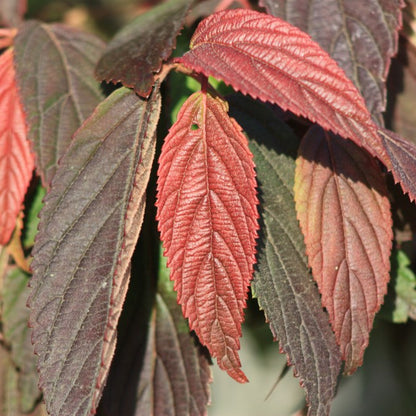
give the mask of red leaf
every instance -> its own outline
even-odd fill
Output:
[[[346,363],[344,372],[351,373],[362,363],[362,359],[368,340],[374,317],[383,301],[389,279],[389,260],[392,236],[392,221],[385,183],[377,162],[350,141],[345,141],[318,128],[312,128],[303,140],[300,147],[295,180],[295,197],[298,216],[305,239],[309,262],[321,293],[323,305],[328,311],[335,334]]]
[[[177,60],[191,69],[221,79],[243,93],[265,101],[276,103],[284,109],[305,117],[338,134],[345,138],[350,138],[386,164],[389,169],[391,165],[383,145],[377,134],[377,128],[372,119],[359,92],[343,71],[325,51],[305,33],[279,18],[249,10],[236,9],[220,12],[210,16],[199,25],[191,40],[191,50]]]
[[[25,194],[31,178],[34,167],[34,161],[27,138],[27,129],[25,123],[25,117],[19,97],[15,80],[15,73],[13,65],[13,52],[9,48],[0,58],[0,183],[0,245],[8,243],[15,225],[17,216],[22,206]]]
[[[176,291],[185,317],[189,318],[190,327],[196,332],[201,342],[207,346],[212,356],[217,357],[219,366],[238,382],[247,382],[246,377],[240,368],[241,364],[238,356],[239,342],[248,287],[252,276],[255,259],[255,241],[258,227],[257,222],[255,179],[254,166],[246,139],[237,123],[228,116],[226,103],[205,93],[195,93],[184,104],[163,146],[158,174],[158,218],[161,235]]]

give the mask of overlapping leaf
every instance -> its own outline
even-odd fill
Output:
[[[375,160],[352,143],[315,127],[310,130],[301,143],[295,181],[295,197],[298,216],[305,239],[309,263],[322,295],[322,303],[326,307],[346,364],[345,371],[351,374],[362,362],[362,357],[367,344],[374,317],[380,306],[386,293],[390,267],[389,258],[392,238],[390,206],[387,197],[387,193],[381,172]]]
[[[247,141],[236,122],[228,117],[226,104],[219,99],[205,93],[195,93],[185,102],[174,125],[165,140],[160,159],[158,186],[158,212],[159,228],[178,298],[185,316],[203,344],[207,346],[212,356],[217,357],[219,366],[240,382],[245,382],[246,378],[240,367],[238,352],[247,290],[253,271],[257,222],[255,179],[252,158],[247,145]]]
[[[391,58],[397,51],[398,30],[401,24],[401,16],[400,9],[403,5],[402,0],[369,0],[364,2],[360,0],[322,0],[318,1],[302,0],[261,0],[270,14],[278,16],[308,33],[344,70],[348,78],[352,80],[365,99],[369,111],[381,121],[380,113],[385,109],[385,96],[386,92],[385,83]]]
[[[40,381],[49,413],[53,416],[86,415],[94,411],[101,393],[115,345],[115,330],[128,283],[130,258],[139,233],[144,207],[144,196],[154,152],[154,135],[160,108],[160,99],[157,92],[147,101],[141,100],[131,91],[121,88],[103,102],[77,132],[70,147],[63,157],[42,210],[39,232],[34,249],[32,288],[30,300],[32,336],[38,360]]]
[[[134,88],[139,95],[146,97],[150,95],[154,81],[154,76],[161,68],[162,62],[168,58],[175,46],[176,37],[181,29],[187,13],[194,0],[170,0],[138,17],[120,31],[108,45],[106,50],[98,63],[96,70],[97,77],[101,80],[111,81],[115,83],[120,82],[126,86]]]
[[[277,120],[275,114],[264,106],[242,97],[230,99],[230,114],[235,117],[250,137],[250,148],[253,152],[262,204],[262,237],[259,250],[257,271],[254,275],[252,287],[261,307],[264,311],[274,337],[279,341],[280,349],[288,355],[288,362],[293,366],[306,392],[310,409],[309,415],[320,415],[329,414],[330,404],[335,393],[341,365],[340,352],[333,333],[330,327],[328,315],[322,310],[320,295],[309,273],[302,234],[297,221],[293,193],[295,162],[299,140],[283,123]]]
[[[231,10],[217,13],[204,20],[198,27],[191,40],[191,50],[177,61],[199,72],[219,78],[244,93],[265,101],[269,101],[320,124],[324,128],[351,139],[365,148],[371,154],[380,158],[387,167],[391,165],[363,99],[355,87],[329,55],[306,34],[295,27],[278,18],[249,10]]]
[[[27,0],[0,0],[0,25],[4,25],[16,27],[21,21],[23,16],[26,11],[27,5]]]
[[[13,268],[6,273],[2,282],[1,294],[2,306],[1,312],[4,335],[4,342],[9,348],[13,364],[16,369],[17,377],[17,406],[20,412],[25,413],[31,412],[40,398],[40,392],[38,388],[38,375],[36,367],[36,359],[33,353],[33,349],[27,324],[29,315],[29,311],[26,305],[29,288],[27,288],[29,277],[26,273],[17,268]]]
[[[27,139],[27,130],[25,122],[25,115],[19,97],[15,79],[15,73],[13,65],[13,52],[11,48],[0,56],[0,175],[0,246],[8,242],[15,227],[17,216],[22,207],[23,200],[33,172],[34,166],[33,155],[30,150],[30,145]]]
[[[57,162],[66,150],[72,136],[75,131],[103,98],[99,85],[95,80],[93,74],[95,65],[104,47],[103,43],[95,36],[60,25],[51,25],[30,21],[21,26],[15,40],[15,58],[17,78],[22,100],[27,116],[27,120],[29,127],[29,137],[32,142],[37,160],[36,166],[45,186],[49,186],[51,180],[55,172]]]

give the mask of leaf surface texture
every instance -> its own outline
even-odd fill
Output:
[[[237,9],[217,13],[207,18],[199,25],[191,40],[191,50],[182,57],[178,61],[198,72],[219,78],[245,94],[277,104],[284,109],[305,117],[342,136],[353,140],[373,155],[378,157],[390,168],[390,163],[371,117],[359,92],[332,58],[315,42],[308,35],[281,19],[254,11]]]
[[[146,189],[154,154],[155,131],[160,109],[160,98],[157,92],[146,102],[128,89],[119,89],[103,102],[77,132],[59,167],[42,209],[39,230],[34,249],[32,288],[29,304],[31,311],[30,322],[40,376],[40,386],[43,390],[48,411],[52,416],[87,415],[95,411],[114,351],[117,323],[128,285],[130,259],[138,237],[143,215]]]
[[[375,160],[352,143],[322,130],[318,127],[312,127],[304,138],[300,146],[295,179],[295,196],[297,213],[304,236],[309,263],[322,296],[322,304],[327,310],[345,361],[345,373],[352,373],[362,362],[364,350],[368,344],[369,335],[375,314],[379,309],[387,290],[389,278],[390,264],[389,260],[392,236],[392,222],[386,188],[381,171]]]
[[[27,138],[27,130],[25,122],[25,115],[20,100],[15,79],[15,71],[13,65],[13,50],[9,49],[0,56],[0,182],[0,246],[8,242],[15,227],[17,216],[22,207],[23,200],[34,169],[34,157],[30,150],[30,144]]]
[[[329,324],[329,317],[322,309],[320,295],[309,273],[302,234],[296,216],[293,189],[295,169],[295,161],[299,140],[283,123],[277,119],[276,114],[265,106],[243,97],[233,97],[229,99],[230,113],[242,126],[250,138],[250,148],[253,153],[262,205],[262,228],[259,246],[258,263],[252,284],[252,290],[265,314],[275,339],[279,341],[280,350],[287,354],[289,364],[294,366],[294,370],[306,392],[310,415],[320,415],[329,414],[330,405],[335,393],[341,366],[341,358],[339,348]]]
[[[365,2],[358,0],[262,0],[268,12],[287,21],[309,34],[340,66],[362,94],[367,105],[368,110],[381,121],[380,113],[385,110],[386,100],[386,92],[385,83],[390,64],[390,60],[397,50],[398,31],[401,24],[401,8],[403,4],[402,0],[369,0]]]
[[[57,163],[67,148],[75,131],[103,98],[99,85],[93,77],[94,67],[104,47],[103,43],[95,36],[58,24],[43,24],[32,20],[21,25],[15,40],[15,61],[18,84],[29,127],[29,138],[32,142],[37,161],[36,165],[38,173],[42,178],[44,186],[48,187],[55,172]]]
[[[202,344],[207,346],[212,356],[217,358],[219,366],[240,382],[248,381],[241,369],[238,354],[241,327],[249,282],[252,276],[255,259],[255,241],[257,234],[256,186],[253,160],[246,139],[237,123],[228,116],[226,103],[206,93],[194,93],[184,104],[163,145],[158,174],[158,212],[159,228],[175,287],[185,317],[189,318],[190,329],[194,329]]]
[[[121,30],[108,45],[96,68],[97,77],[101,80],[111,81],[115,83],[120,82],[125,86],[133,88],[140,95],[146,97],[150,94],[154,81],[154,74],[160,71],[163,60],[168,59],[176,43],[176,37],[181,29],[188,11],[194,0],[170,0],[139,16]]]

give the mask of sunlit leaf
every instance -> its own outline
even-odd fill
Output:
[[[365,99],[368,110],[381,121],[381,112],[385,111],[386,101],[385,97],[386,93],[385,83],[390,64],[390,60],[397,50],[398,31],[401,24],[401,8],[404,4],[402,0],[368,0],[364,2],[360,0],[321,0],[317,1],[303,0],[261,0],[271,14],[285,20],[306,32],[342,67],[348,77],[352,80]],[[324,16],[328,16],[329,24],[323,24]]]
[[[231,97],[230,102],[230,114],[236,118],[250,138],[250,148],[253,153],[262,205],[262,219],[263,223],[259,248],[257,271],[252,282],[252,288],[260,306],[264,311],[275,339],[279,341],[280,350],[288,355],[288,363],[294,366],[294,371],[306,393],[311,415],[328,415],[331,402],[335,393],[341,365],[340,353],[333,333],[330,328],[328,316],[322,309],[320,296],[308,269],[303,238],[296,216],[293,191],[295,167],[295,161],[299,140],[276,116],[274,112],[264,106],[247,99]]]
[[[257,226],[257,216],[254,166],[246,139],[237,123],[228,116],[226,103],[206,93],[195,93],[184,104],[163,145],[158,174],[158,213],[159,227],[172,278],[185,317],[189,318],[190,327],[196,332],[202,344],[207,346],[212,356],[217,357],[218,365],[239,382],[248,381],[241,369],[238,355],[239,341],[248,286],[252,276],[255,259],[255,242]]]
[[[37,158],[36,169],[42,178],[44,186],[48,187],[56,169],[57,162],[66,150],[75,131],[103,98],[100,88],[93,75],[95,65],[104,47],[103,43],[95,36],[58,24],[51,25],[30,21],[21,26],[15,40],[15,58],[17,79],[30,130],[29,135]]]
[[[23,200],[34,169],[34,159],[30,149],[30,144],[27,138],[27,130],[25,122],[25,115],[20,101],[15,79],[15,73],[13,65],[13,50],[9,49],[0,56],[0,176],[0,246],[8,242],[15,227],[17,216],[22,207]]]
[[[309,263],[322,296],[322,304],[327,310],[345,361],[345,372],[352,373],[361,363],[375,315],[379,308],[387,291],[390,266],[389,260],[392,236],[392,221],[386,187],[379,167],[376,161],[351,142],[341,139],[316,127],[311,129],[301,143],[295,178],[295,197],[298,216],[305,240]]]
[[[144,210],[146,188],[154,153],[156,124],[159,116],[160,98],[157,92],[147,101],[141,99],[131,90],[119,89],[103,102],[77,132],[68,150],[61,161],[50,190],[46,197],[34,250],[32,289],[30,298],[32,337],[38,360],[40,383],[50,416],[89,415],[97,406],[115,347],[116,327],[128,284],[130,259],[139,233]]]

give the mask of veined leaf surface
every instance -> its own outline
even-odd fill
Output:
[[[351,142],[344,140],[317,127],[312,127],[304,138],[300,146],[295,179],[295,198],[298,217],[304,235],[309,263],[322,296],[322,304],[327,310],[345,361],[345,373],[352,373],[361,364],[375,314],[379,309],[387,290],[390,266],[389,260],[392,237],[392,221],[386,187],[379,167],[376,161]]]
[[[140,95],[146,97],[150,95],[154,81],[154,74],[160,71],[163,61],[169,57],[176,44],[176,37],[181,29],[187,14],[194,0],[170,0],[139,16],[121,30],[111,41],[97,64],[96,73],[99,79],[116,83],[120,82],[125,86],[133,88]]]
[[[154,154],[155,131],[160,109],[160,98],[157,92],[147,101],[141,99],[131,90],[119,89],[103,102],[77,132],[70,147],[61,161],[42,210],[38,236],[35,242],[33,267],[32,290],[30,298],[32,337],[38,360],[41,386],[50,416],[87,415],[95,411],[114,351],[116,334],[115,330],[128,285],[130,259],[138,237],[143,215],[146,189]]]
[[[45,187],[49,186],[56,169],[57,162],[66,150],[75,131],[103,98],[99,84],[94,78],[93,73],[95,65],[104,47],[104,43],[94,36],[62,25],[55,24],[49,25],[33,21],[29,21],[20,26],[18,34],[15,39],[15,59],[17,80],[29,128],[29,138],[32,142],[37,161],[36,167]]]
[[[262,204],[262,216],[263,224],[261,228],[257,269],[252,284],[253,293],[257,298],[281,351],[287,353],[288,363],[294,367],[294,371],[306,393],[309,407],[309,415],[327,415],[337,387],[337,381],[341,366],[341,355],[333,332],[330,327],[328,314],[323,311],[319,292],[309,272],[302,233],[297,220],[293,192],[295,169],[295,162],[299,140],[282,121],[278,120],[275,113],[263,104],[254,102],[246,97],[231,97],[228,101],[230,105],[230,113],[241,125],[250,138],[249,145],[253,153]]]
[[[338,134],[345,138],[349,138],[365,148],[371,154],[378,157],[390,168],[390,162],[362,97],[353,84],[332,58],[308,35],[297,28],[278,18],[254,11],[237,9],[224,11],[212,15],[200,23],[191,40],[191,50],[177,61],[196,71],[219,78],[245,94],[277,104],[284,109],[305,117]]]
[[[257,219],[254,163],[246,139],[237,123],[227,115],[227,103],[206,93],[194,93],[184,104],[163,145],[158,174],[158,212],[159,228],[175,287],[185,317],[189,318],[190,327],[196,332],[202,344],[207,346],[212,356],[217,358],[219,366],[240,382],[248,381],[240,368],[238,353],[241,328],[249,283],[252,277],[255,260],[255,241],[257,234]]]
[[[402,0],[338,0],[321,0],[317,1],[303,0],[261,0],[268,12],[287,21],[309,34],[343,69],[364,97],[368,110],[382,123],[381,112],[385,111],[386,97],[385,83],[390,64],[390,60],[397,50],[398,31],[401,25],[401,8],[404,4]],[[330,24],[321,24],[326,18]]]
[[[30,144],[27,138],[27,130],[25,122],[25,115],[20,100],[15,79],[15,71],[13,65],[13,50],[9,49],[0,56],[0,176],[0,246],[8,242],[15,227],[17,216],[22,207],[23,200],[34,169],[34,157],[30,150]]]

